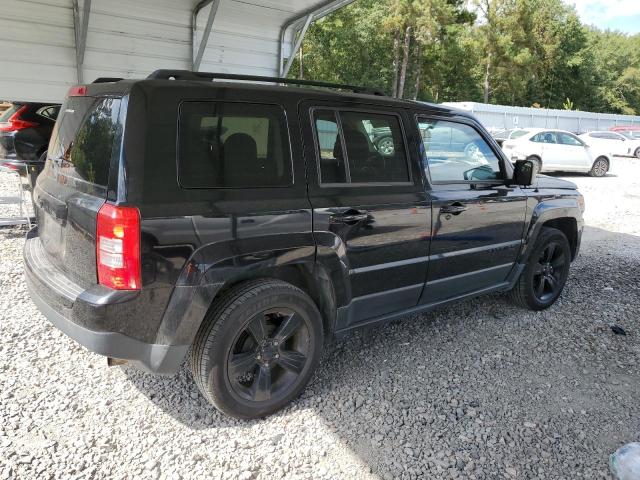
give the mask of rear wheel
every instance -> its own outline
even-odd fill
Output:
[[[609,169],[609,161],[604,157],[599,157],[594,163],[590,171],[589,170],[589,175],[595,177],[602,177],[606,175]]]
[[[634,155],[635,157],[640,159],[640,146],[634,153]]]
[[[205,397],[218,409],[228,415],[243,419],[260,418],[275,412],[289,403],[302,392],[317,366],[323,346],[323,329],[321,316],[313,301],[301,290],[285,282],[267,279],[244,283],[232,289],[219,300],[196,336],[190,359],[191,370],[197,385]]]
[[[563,232],[553,228],[543,227],[538,239],[523,273],[510,294],[514,302],[520,306],[533,310],[543,310],[553,305],[563,291],[569,273],[571,258],[571,252],[569,243]]]

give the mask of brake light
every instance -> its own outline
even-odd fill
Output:
[[[69,97],[76,96],[85,96],[87,91],[87,87],[83,85],[79,85],[81,86],[76,86],[69,88],[71,89],[67,92]]]
[[[138,209],[134,207],[123,207],[105,203],[100,209],[97,216],[96,240],[96,253],[98,276],[98,281],[101,285],[118,290],[139,290],[141,286],[140,220],[140,215]]]
[[[23,130],[29,128],[38,126],[38,123],[24,120],[20,119],[20,117],[27,109],[27,105],[24,105],[15,112],[6,122],[0,123],[0,132],[11,132]]]

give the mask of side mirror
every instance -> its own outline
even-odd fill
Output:
[[[533,160],[517,160],[515,164],[513,183],[520,186],[532,186],[540,170],[540,166],[538,162]]]

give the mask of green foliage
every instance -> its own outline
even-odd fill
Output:
[[[630,114],[640,114],[640,35],[631,36],[616,32],[599,30],[582,25],[573,7],[561,0],[473,0],[470,5],[464,0],[359,0],[312,25],[303,43],[302,70],[304,78],[381,87],[389,93],[394,91],[399,77],[406,76],[403,97],[435,101],[482,101],[486,98],[490,103],[561,108],[568,103],[575,109]],[[299,76],[300,65],[297,57],[290,75]],[[405,39],[408,47],[404,56]]]

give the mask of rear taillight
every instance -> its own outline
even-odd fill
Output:
[[[134,207],[123,207],[105,203],[98,212],[96,234],[97,240],[96,245],[97,259],[98,281],[101,285],[118,290],[137,290],[141,288],[140,218],[139,210]]]
[[[18,109],[6,122],[0,123],[0,132],[10,132],[22,130],[29,128],[38,126],[38,123],[24,120],[19,117],[28,109],[26,105]]]

